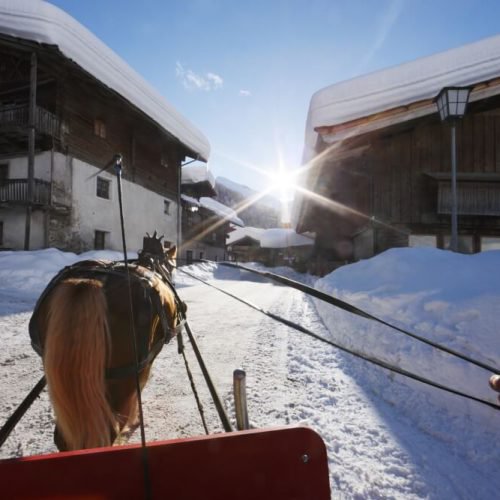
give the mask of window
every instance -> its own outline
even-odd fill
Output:
[[[170,201],[166,200],[164,200],[164,213],[166,214],[170,214]]]
[[[204,257],[204,252],[199,252],[199,260],[202,260]]]
[[[101,250],[105,249],[106,243],[106,234],[108,234],[104,231],[97,230],[95,231],[94,242],[94,249],[97,250]]]
[[[94,134],[99,137],[105,139],[106,137],[106,127],[105,122],[99,119],[95,119],[94,122]]]
[[[110,180],[101,177],[97,177],[96,195],[101,198],[108,199],[110,199]]]
[[[409,247],[430,247],[437,248],[437,238],[435,235],[413,234],[409,236]]]
[[[189,250],[187,250],[186,253],[186,261],[188,265],[192,263],[193,261],[193,251]]]
[[[481,237],[481,251],[498,250],[500,250],[500,237]]]
[[[3,231],[4,227],[3,221],[0,221],[0,247],[3,246],[4,242],[3,234],[5,232]]]

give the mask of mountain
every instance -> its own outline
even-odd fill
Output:
[[[238,212],[238,217],[243,220],[246,226],[265,228],[279,227],[280,223],[281,205],[279,200],[269,195],[264,196],[246,208],[240,211],[239,207],[245,204],[246,201],[259,195],[258,191],[232,181],[223,177],[217,177],[215,181],[215,190],[217,194],[216,200]]]

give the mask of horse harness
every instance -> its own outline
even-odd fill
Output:
[[[134,262],[129,263],[128,267],[130,279],[140,284],[150,305],[150,318],[157,315],[161,324],[162,336],[149,348],[146,338],[137,348],[138,364],[131,364],[106,369],[106,379],[120,379],[134,375],[136,371],[140,372],[150,364],[160,352],[164,344],[169,343],[171,339],[181,333],[183,327],[186,320],[186,305],[179,297],[167,273],[161,265],[152,261],[150,263],[154,270]],[[124,262],[119,262],[99,260],[87,260],[78,262],[62,269],[49,283],[37,301],[29,325],[29,332],[33,349],[41,356],[43,355],[43,348],[37,321],[37,317],[40,306],[55,286],[67,278],[86,279],[96,279],[104,283],[107,277],[111,275],[125,277],[127,269]],[[159,294],[153,286],[154,278],[160,280],[169,287],[173,293],[176,307],[176,315],[173,328],[169,325],[166,313]]]

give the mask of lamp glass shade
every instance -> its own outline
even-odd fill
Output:
[[[442,122],[443,121],[461,118],[464,116],[469,98],[471,88],[467,87],[444,87],[435,99]]]

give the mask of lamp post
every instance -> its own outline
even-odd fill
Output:
[[[456,253],[458,249],[458,231],[457,208],[457,193],[456,170],[456,122],[464,116],[471,91],[471,87],[444,87],[439,93],[435,99],[437,105],[441,120],[449,122],[451,127],[451,158],[452,162],[451,181],[451,234],[450,249]]]

